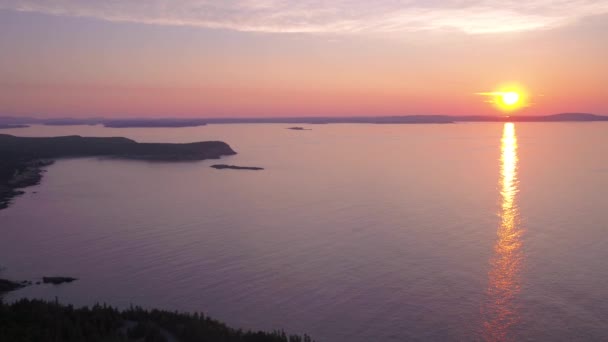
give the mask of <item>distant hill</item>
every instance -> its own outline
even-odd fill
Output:
[[[21,128],[25,128],[29,127],[28,125],[20,124],[1,124],[0,122],[0,129],[8,129]]]
[[[561,113],[563,114],[558,114],[546,116],[544,121],[554,121],[558,122],[563,121],[608,121],[608,116],[601,116],[592,114],[584,113]]]
[[[603,116],[585,113],[561,113],[563,114],[558,114],[542,116],[522,116],[518,115],[504,116],[462,116],[454,117],[455,122],[583,122],[604,121],[608,121],[608,116]]]
[[[140,128],[163,127],[171,128],[172,127],[191,127],[202,126],[206,125],[206,121],[202,119],[124,119],[122,120],[117,120],[103,121],[103,125],[106,127],[117,128]]]
[[[297,117],[265,118],[210,118],[205,120],[209,124],[226,124],[249,123],[271,123],[294,124],[325,124],[348,123],[383,124],[446,124],[454,122],[454,118],[449,116],[439,115],[410,115],[406,116],[378,116],[344,117]]]

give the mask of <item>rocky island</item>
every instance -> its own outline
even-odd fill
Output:
[[[311,130],[313,129],[309,129],[302,127],[290,127],[286,129],[293,130],[302,131],[307,130]]]
[[[233,165],[221,164],[216,164],[211,166],[213,168],[222,170],[223,169],[245,170],[264,170],[264,168],[258,167],[237,166]]]
[[[228,144],[220,141],[212,141],[176,144],[168,143],[140,143],[126,138],[116,137],[103,138],[75,136],[53,137],[19,137],[0,133],[0,209],[6,208],[13,197],[23,192],[17,189],[40,183],[43,171],[42,167],[49,165],[56,159],[63,158],[88,157],[102,157],[156,161],[192,161],[210,159],[218,159],[223,156],[237,154]]]
[[[69,283],[73,282],[77,280],[77,278],[60,276],[56,276],[48,277],[46,276],[42,278],[42,282],[45,284],[50,284],[57,285],[65,283]]]

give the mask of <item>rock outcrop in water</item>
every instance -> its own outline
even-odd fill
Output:
[[[290,127],[286,129],[293,130],[301,131],[308,130],[313,130],[311,129],[310,129],[302,127]]]
[[[57,285],[65,283],[69,283],[73,282],[77,280],[77,278],[67,277],[61,277],[55,276],[53,277],[43,277],[43,283]]]
[[[34,282],[30,280],[26,280],[19,282],[9,280],[5,279],[0,279],[0,295],[6,293],[24,288],[24,287],[29,286],[34,284]],[[40,285],[41,283],[48,284],[59,285],[65,283],[70,283],[78,280],[77,278],[67,277],[60,277],[54,276],[52,277],[43,277],[41,281],[36,281],[35,285]]]
[[[225,169],[244,170],[264,170],[264,168],[258,167],[237,166],[234,165],[220,164],[216,164],[211,166],[211,167],[217,169]]]
[[[210,159],[218,159],[222,156],[233,155],[237,153],[227,144],[220,141],[213,141],[177,144],[159,143],[139,143],[130,139],[117,137],[103,138],[72,136],[43,138],[31,137],[18,137],[4,134],[0,134],[0,209],[6,208],[13,197],[23,192],[17,189],[38,184],[42,176],[43,168],[59,158],[88,157],[92,156],[153,161],[190,161]]]

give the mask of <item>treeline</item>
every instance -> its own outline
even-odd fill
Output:
[[[0,298],[0,341],[23,342],[45,341],[78,342],[82,341],[115,342],[133,341],[148,342],[170,342],[174,341],[191,342],[313,342],[309,336],[288,335],[281,331],[270,332],[256,332],[233,329],[220,322],[199,313],[192,314],[155,310],[146,310],[137,307],[122,311],[112,307],[98,305],[91,307],[76,308],[72,306],[38,300],[24,299],[11,304],[3,303]]]

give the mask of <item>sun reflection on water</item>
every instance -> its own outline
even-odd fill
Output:
[[[489,341],[503,341],[510,340],[509,332],[512,326],[518,322],[519,316],[515,301],[521,287],[520,274],[523,261],[522,244],[522,230],[520,226],[517,198],[519,187],[517,175],[518,168],[517,139],[514,123],[505,123],[501,143],[500,196],[501,194],[500,223],[497,233],[498,237],[494,247],[494,254],[491,260],[491,268],[488,275],[489,280],[487,292],[488,298],[483,308],[484,322],[484,340]]]

